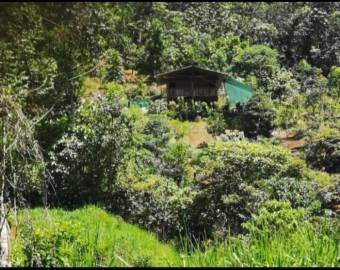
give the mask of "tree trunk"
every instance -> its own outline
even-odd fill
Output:
[[[5,126],[4,124],[3,130],[3,134],[4,142],[2,152],[3,150],[3,157],[1,169],[1,178],[0,189],[1,187],[0,194],[0,217],[1,215],[0,222],[0,252],[1,250],[0,265],[2,267],[8,267],[10,266],[9,259],[9,252],[10,232],[10,228],[7,219],[7,215],[4,203],[5,185],[6,175],[5,177],[6,159],[6,131]]]
[[[1,262],[0,266],[3,267],[10,267],[9,256],[10,236],[10,227],[7,220],[5,212],[4,214],[2,210],[1,217],[2,215],[1,222],[2,225],[0,237],[1,245]]]
[[[5,177],[3,176],[1,180],[2,180],[1,186],[0,205],[0,211],[1,219],[0,228],[0,251],[1,249],[0,266],[3,267],[8,267],[10,266],[9,257],[10,235],[10,228],[9,224],[7,220],[7,214],[4,202],[4,195]]]

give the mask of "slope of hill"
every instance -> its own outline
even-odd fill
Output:
[[[18,217],[18,223],[13,230],[17,229],[15,236],[13,233],[12,262],[13,266],[27,266],[64,267],[125,266],[172,266],[178,263],[178,256],[174,249],[167,245],[159,242],[155,236],[135,226],[126,223],[118,217],[111,216],[103,210],[93,206],[89,206],[84,208],[70,212],[59,209],[55,209],[47,211],[41,208],[30,210],[25,210],[20,213]]]

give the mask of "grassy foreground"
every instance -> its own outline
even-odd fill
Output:
[[[42,209],[38,209],[21,211],[18,218],[18,226],[14,228],[15,233],[12,248],[12,266],[153,266],[308,266],[340,266],[339,246],[340,248],[339,231],[333,224],[324,224],[317,229],[312,227],[302,227],[291,233],[264,233],[250,238],[246,237],[231,238],[223,243],[217,241],[209,243],[204,250],[197,247],[191,242],[183,241],[180,251],[176,251],[172,246],[159,242],[155,236],[148,232],[126,223],[119,218],[113,216],[94,206],[90,206],[71,212],[56,209],[46,212]]]
[[[89,206],[78,210],[70,212],[57,209],[50,210],[46,213],[43,209],[25,210],[20,213],[18,219],[18,229],[12,250],[12,262],[14,266],[107,266],[170,266],[179,264],[178,256],[174,249],[166,245],[159,242],[155,236],[132,225],[126,223],[119,218],[110,215],[103,210],[93,206]]]
[[[278,234],[270,236],[264,234],[254,238],[233,238],[223,243],[215,243],[205,251],[195,248],[190,256],[182,257],[182,265],[190,267],[267,267],[271,266],[274,267],[332,267],[340,265],[340,256],[339,252],[340,248],[339,235],[332,235],[333,239],[328,235],[321,233],[318,235],[312,230],[304,228],[295,232],[292,235]]]

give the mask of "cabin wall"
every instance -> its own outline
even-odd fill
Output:
[[[171,100],[175,99],[179,97],[183,97],[187,99],[190,99],[206,101],[216,101],[218,96],[218,91],[220,84],[216,84],[216,81],[212,81],[201,79],[176,79],[172,80],[169,80],[167,84],[167,89],[168,99]]]

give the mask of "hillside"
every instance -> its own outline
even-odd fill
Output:
[[[339,266],[340,160],[340,2],[159,2],[13,3],[0,3],[0,223],[0,266],[330,266]]]

